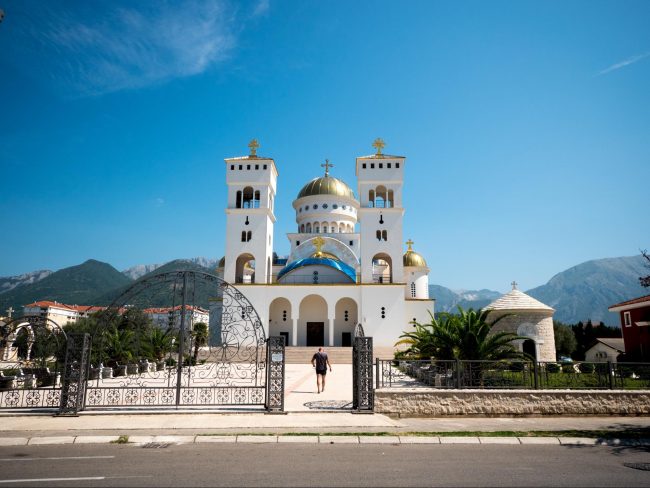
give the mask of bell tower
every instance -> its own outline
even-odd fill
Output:
[[[225,159],[226,167],[226,182],[228,189],[226,236],[224,272],[224,279],[230,283],[271,283],[273,251],[273,230],[276,219],[274,215],[274,206],[278,173],[273,159],[256,155],[260,144],[254,138],[248,145],[250,151],[248,156]]]
[[[358,181],[358,192],[360,203],[359,215],[361,247],[360,251],[361,261],[361,283],[402,283],[404,277],[402,253],[404,210],[402,206],[403,175],[406,157],[383,154],[384,141],[378,137],[374,142],[375,154],[356,158],[356,173]]]

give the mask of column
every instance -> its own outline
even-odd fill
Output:
[[[298,326],[298,319],[296,318],[292,318],[292,325],[291,344],[293,347],[297,346]]]
[[[334,344],[334,318],[328,318],[328,346],[333,348]]]

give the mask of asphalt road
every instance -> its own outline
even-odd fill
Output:
[[[623,463],[650,463],[649,448],[614,448],[595,446],[501,445],[406,445],[284,444],[191,444],[156,448],[127,445],[101,445],[33,446],[0,448],[0,486],[150,486],[155,487],[178,486],[514,486],[650,486],[650,471],[628,468]]]

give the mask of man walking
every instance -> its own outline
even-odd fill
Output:
[[[311,361],[312,365],[316,370],[317,387],[318,393],[324,392],[326,375],[327,371],[328,366],[331,373],[332,369],[327,353],[324,351],[323,347],[319,347],[318,352],[314,354]]]

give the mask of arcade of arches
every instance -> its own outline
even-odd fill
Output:
[[[333,303],[329,303],[319,295],[311,294],[301,299],[297,304],[293,304],[286,298],[276,298],[271,302],[269,310],[269,335],[274,336],[284,336],[287,346],[327,346],[348,347],[352,345],[352,337],[354,329],[359,320],[358,313],[358,306],[355,300],[346,297],[339,299]]]

